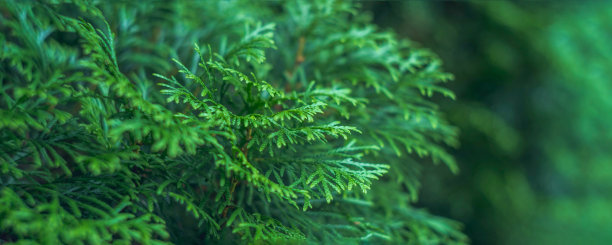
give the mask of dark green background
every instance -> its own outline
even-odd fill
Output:
[[[418,206],[426,207],[433,213],[459,220],[465,224],[465,231],[474,244],[610,244],[612,238],[612,3],[604,1],[519,1],[395,1],[363,3],[379,26],[397,31],[400,35],[416,41],[441,56],[446,69],[457,76],[450,86],[457,94],[457,101],[439,100],[451,123],[461,128],[461,146],[453,152],[460,165],[461,173],[455,177],[442,167],[428,167],[425,172]]]

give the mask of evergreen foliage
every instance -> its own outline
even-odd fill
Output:
[[[436,93],[453,99],[454,94],[441,85],[453,77],[440,69],[441,62],[433,53],[389,32],[379,31],[352,2],[328,1],[255,2],[245,1],[94,2],[86,1],[5,1],[0,2],[0,238],[2,244],[77,244],[256,243],[392,243],[399,244],[468,242],[456,222],[431,215],[410,205],[417,197],[420,162],[443,162],[455,173],[458,167],[443,145],[456,146],[456,129],[447,123],[429,98]]]

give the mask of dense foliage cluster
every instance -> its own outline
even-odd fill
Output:
[[[453,94],[440,85],[452,77],[440,69],[441,62],[433,53],[378,29],[353,3],[341,1],[300,1],[276,2],[222,1],[99,2],[79,1],[7,1],[0,2],[0,243],[83,244],[120,243],[124,244],[207,243],[382,243],[462,243],[467,241],[456,222],[437,217],[410,206],[418,191],[419,162],[443,162],[455,173],[458,167],[443,145],[456,145],[456,130],[448,125],[429,98],[435,93],[453,98]]]

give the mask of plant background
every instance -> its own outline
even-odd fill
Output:
[[[612,34],[612,3],[604,1],[562,1],[558,2],[546,1],[396,1],[369,3],[376,23],[426,45],[441,56],[448,70],[457,76],[450,88],[457,93],[457,104],[440,101],[452,124],[460,128],[460,147],[453,153],[457,158],[461,173],[456,177],[438,167],[426,168],[419,203],[434,213],[461,221],[466,225],[465,231],[474,244],[608,244],[612,239],[612,136],[612,68]]]

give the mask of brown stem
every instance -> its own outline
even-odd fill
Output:
[[[286,74],[288,78],[291,78],[301,63],[304,62],[305,58],[303,53],[304,51],[305,46],[305,42],[306,40],[304,36],[300,36],[299,39],[298,48],[296,53],[296,57],[294,63],[294,65],[290,71],[286,71]]]
[[[226,205],[223,211],[222,216],[224,219],[227,215],[227,211],[228,212],[231,205],[232,204],[230,204],[233,198],[233,194],[238,183],[240,182],[235,179],[232,179],[232,186],[230,190],[230,196],[228,201],[228,205]]]
[[[244,155],[246,160],[248,154],[248,150],[247,148],[248,144],[252,138],[252,129],[249,127],[247,130],[246,141],[241,149],[241,150]]]
[[[225,218],[231,206],[231,202],[233,198],[233,195],[237,186],[239,182],[236,178],[232,178],[232,184],[229,195],[228,203],[229,204],[224,207],[224,209],[222,213],[222,217]],[[245,159],[247,158],[248,154],[248,150],[247,148],[248,144],[252,138],[252,129],[249,127],[247,130],[246,141],[242,147],[241,150],[244,155]]]

